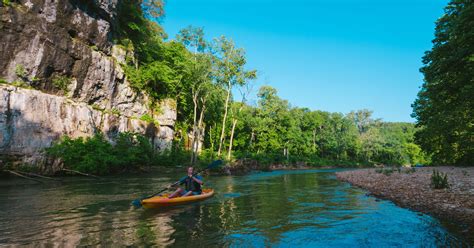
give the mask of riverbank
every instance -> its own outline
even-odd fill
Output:
[[[474,168],[448,167],[430,167],[426,168],[418,168],[414,169],[404,168],[399,171],[395,170],[390,173],[381,173],[381,169],[362,169],[335,173],[338,179],[369,191],[373,195],[379,198],[390,200],[402,207],[432,215],[449,224],[457,225],[462,235],[468,236],[468,239],[474,242]],[[433,189],[431,186],[431,176],[434,168],[435,169],[447,174],[449,185],[449,189]]]
[[[242,158],[231,162],[227,162],[216,174],[223,175],[245,175],[254,171],[262,171],[291,170],[299,170],[322,169],[345,168],[370,168],[374,166],[370,164],[362,164],[358,162],[354,162],[331,160],[324,160],[309,162],[271,162],[263,163],[257,159],[247,158]]]

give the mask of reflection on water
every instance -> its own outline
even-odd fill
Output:
[[[40,185],[14,180],[0,182],[0,244],[19,245],[33,244],[79,246],[95,245],[120,246],[134,245],[139,246],[215,246],[248,247],[277,246],[325,247],[330,246],[373,247],[390,246],[435,247],[454,245],[461,243],[434,219],[397,207],[391,203],[366,196],[364,192],[336,180],[333,170],[316,170],[312,171],[282,171],[254,174],[242,177],[207,177],[207,184],[216,189],[216,196],[206,201],[190,205],[166,209],[136,210],[129,203],[141,193],[152,193],[180,175],[174,173],[154,177],[150,176],[111,178],[95,181],[80,179],[68,179],[67,183],[57,183]]]

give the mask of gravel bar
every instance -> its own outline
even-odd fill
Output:
[[[369,191],[371,195],[383,199],[390,200],[400,206],[431,215],[439,219],[444,223],[450,225],[455,225],[461,235],[465,237],[470,242],[474,242],[474,167],[424,167],[412,169],[408,168],[394,169],[392,173],[381,173],[381,169],[360,169],[335,173],[338,179],[349,183],[353,185]],[[449,188],[445,189],[434,189],[431,185],[431,176],[434,169],[447,174],[448,178]]]

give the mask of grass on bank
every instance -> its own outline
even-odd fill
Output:
[[[449,188],[447,173],[443,173],[438,171],[439,170],[433,170],[433,172],[431,176],[431,186],[436,189],[442,189]]]

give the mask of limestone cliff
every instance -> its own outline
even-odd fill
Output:
[[[127,131],[143,133],[148,136],[157,149],[163,149],[170,145],[173,137],[173,128],[176,118],[176,107],[172,100],[163,100],[158,112],[151,109],[148,97],[133,90],[128,83],[120,64],[125,62],[125,57],[129,55],[125,50],[113,42],[114,31],[120,0],[22,0],[0,7],[0,92],[0,156],[14,156],[21,161],[29,163],[37,163],[43,161],[42,150],[64,134],[72,137],[89,136],[98,131],[103,132],[112,141],[118,132]],[[65,79],[67,83],[64,88],[59,87],[53,82],[57,78]],[[145,115],[153,117],[156,122],[147,122],[139,119]],[[24,82],[19,85],[29,89],[12,86],[16,82]]]

